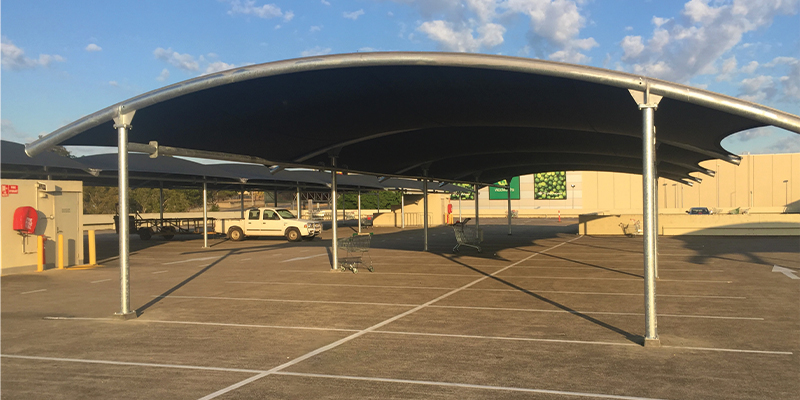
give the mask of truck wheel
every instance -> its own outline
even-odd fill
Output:
[[[174,238],[175,234],[175,228],[171,227],[165,227],[162,232],[164,232],[164,236],[163,236],[165,240],[170,240]]]
[[[241,229],[237,227],[234,227],[229,230],[229,236],[231,240],[236,241],[240,241],[244,239],[244,235]]]
[[[299,231],[295,228],[289,228],[286,232],[285,236],[288,241],[292,242],[296,242],[302,240],[302,237]]]
[[[140,230],[139,228],[138,234],[141,240],[149,240],[151,237],[151,232],[149,228],[141,228]]]

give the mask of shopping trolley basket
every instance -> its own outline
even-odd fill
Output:
[[[454,254],[459,251],[460,246],[466,246],[475,248],[480,254],[481,250],[480,244],[482,240],[481,230],[474,226],[466,226],[466,224],[469,220],[469,218],[463,221],[453,224],[454,233],[458,244],[453,249]]]
[[[349,270],[356,274],[360,265],[366,266],[370,273],[374,271],[371,258],[368,254],[373,233],[365,234],[360,234],[355,233],[350,237],[338,239],[338,248],[346,251],[345,257],[339,257],[338,262],[342,271]],[[363,260],[365,255],[368,260]]]

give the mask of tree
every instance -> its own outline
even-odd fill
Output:
[[[400,193],[391,191],[374,191],[370,192],[362,192],[361,204],[362,208],[369,209],[389,209],[393,206],[400,204]],[[342,205],[337,204],[337,208],[342,209],[358,209],[358,193],[346,193],[341,196],[340,204]],[[378,207],[378,195],[380,198],[380,207]]]

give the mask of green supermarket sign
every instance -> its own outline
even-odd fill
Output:
[[[508,200],[508,189],[504,187],[489,187],[489,200]],[[512,178],[510,183],[511,191],[511,200],[520,200],[520,186],[519,177]],[[498,182],[497,181],[496,185],[507,186],[509,185],[508,180],[502,180]]]

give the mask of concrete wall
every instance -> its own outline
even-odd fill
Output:
[[[722,214],[714,215],[660,214],[659,219],[659,234],[668,236],[677,235],[706,235],[739,236],[757,235],[762,236],[800,236],[800,214],[742,214],[738,215]],[[623,214],[619,215],[582,215],[579,219],[579,233],[590,235],[620,235],[624,233],[623,226],[628,224],[627,233],[633,233],[635,222],[642,220],[642,214]]]
[[[661,213],[679,214],[691,207],[706,207],[726,212],[736,208],[749,209],[751,213],[800,212],[800,153],[787,154],[744,155],[740,166],[714,160],[700,164],[705,168],[716,171],[716,175],[712,177],[695,173],[703,181],[691,187],[663,178],[658,181],[658,205]],[[564,217],[590,213],[623,214],[642,213],[642,175],[605,172],[583,171],[579,172],[567,172],[567,200],[534,200],[533,174],[520,177],[520,200],[512,200],[512,209],[519,211],[520,217],[554,217],[560,212]],[[484,188],[480,192],[481,215],[499,217],[505,216],[507,211],[507,200],[489,200],[488,190]],[[474,201],[461,200],[462,214],[466,217],[474,217]],[[457,201],[453,199],[454,211],[457,215]]]
[[[83,185],[80,181],[31,180],[3,179],[2,185],[16,186],[18,193],[2,197],[0,204],[0,243],[2,251],[0,270],[4,275],[10,273],[35,272],[37,267],[37,236],[42,235],[46,238],[45,247],[46,258],[45,269],[55,268],[57,250],[57,236],[60,232],[64,237],[65,266],[79,265],[84,263],[82,224],[83,212],[82,193]],[[23,206],[31,206],[38,211],[38,222],[34,235],[23,236],[13,230],[13,216],[16,209]],[[46,190],[37,189],[40,183],[46,186]]]

